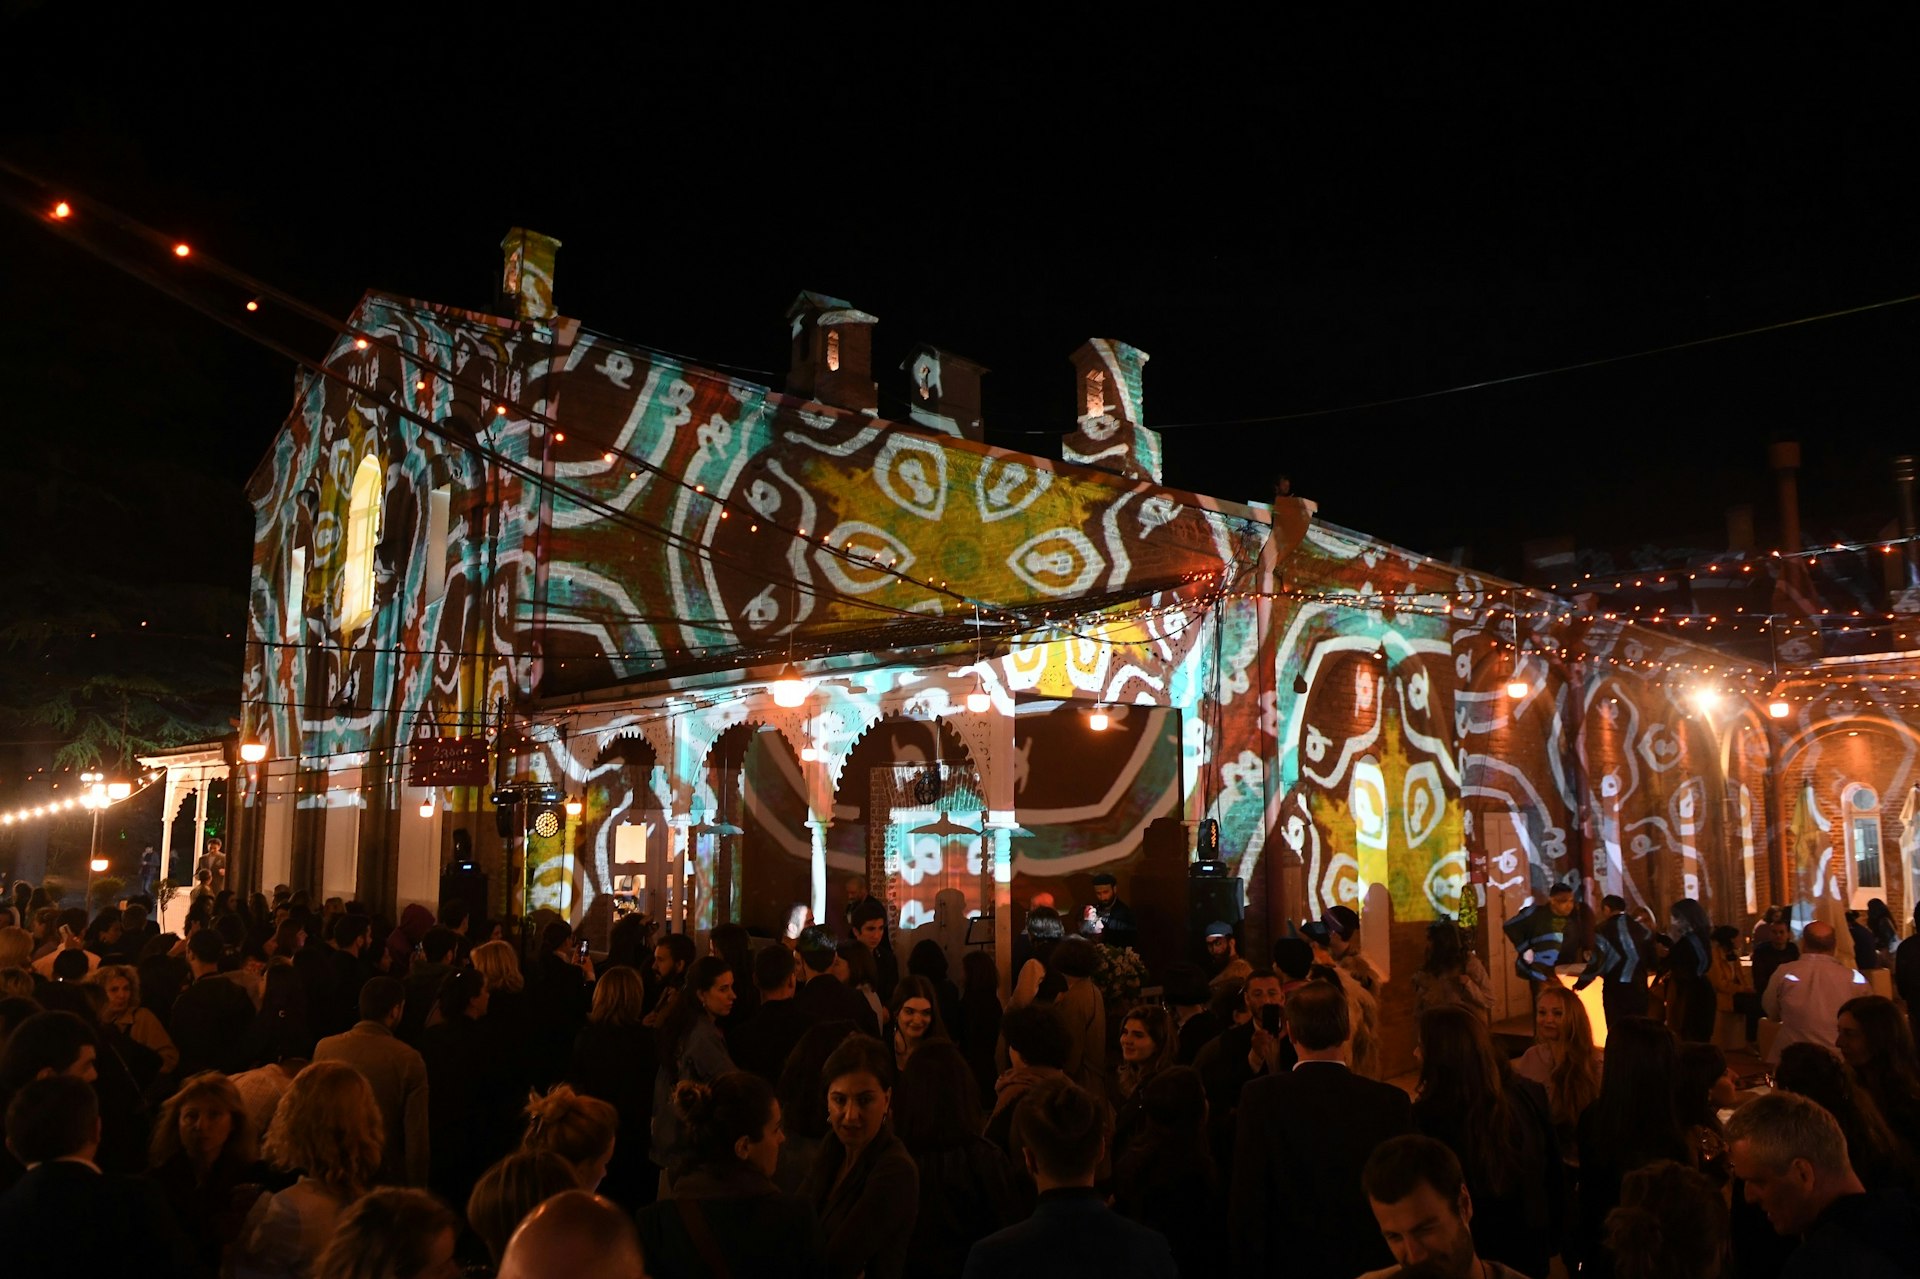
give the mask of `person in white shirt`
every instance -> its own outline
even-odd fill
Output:
[[[1766,1057],[1768,1065],[1776,1064],[1784,1047],[1801,1042],[1813,1042],[1834,1050],[1837,1037],[1837,1015],[1842,1004],[1868,991],[1865,977],[1835,957],[1836,932],[1830,924],[1818,921],[1807,924],[1801,935],[1802,958],[1777,968],[1761,1000],[1766,1015],[1780,1025]]]

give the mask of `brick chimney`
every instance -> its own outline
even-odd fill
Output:
[[[981,379],[990,370],[968,359],[924,343],[914,346],[902,368],[911,375],[908,393],[909,415],[913,422],[928,429],[974,441],[982,441]]]
[[[857,310],[843,300],[802,291],[787,312],[792,334],[792,358],[786,386],[787,394],[871,415],[878,413],[878,391],[871,374],[871,335],[877,318]]]
[[[1063,460],[1101,468],[1132,478],[1161,482],[1162,448],[1160,435],[1144,427],[1142,368],[1149,358],[1148,354],[1127,344],[1109,339],[1090,339],[1070,356],[1076,375],[1077,429],[1063,441]]]
[[[553,298],[554,261],[561,241],[543,234],[517,227],[510,230],[501,243],[504,256],[504,269],[501,287],[502,298],[513,302],[517,318],[543,323],[551,321],[557,314]]]

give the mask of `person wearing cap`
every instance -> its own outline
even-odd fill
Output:
[[[1173,1020],[1177,1036],[1176,1063],[1189,1066],[1200,1050],[1226,1027],[1210,1010],[1211,991],[1201,967],[1189,961],[1178,961],[1168,967],[1162,981],[1163,999]]]
[[[1117,896],[1117,880],[1111,873],[1101,872],[1092,877],[1093,902],[1087,908],[1088,935],[1098,943],[1122,949],[1137,948],[1139,939],[1137,924],[1132,909]]]
[[[1555,970],[1559,964],[1579,962],[1588,949],[1592,928],[1570,882],[1562,880],[1552,886],[1545,901],[1535,899],[1505,924],[1503,929],[1515,949],[1515,968],[1522,977],[1533,982],[1549,983],[1558,981]]]
[[[1234,981],[1245,981],[1252,971],[1251,964],[1237,954],[1237,943],[1232,925],[1224,921],[1215,920],[1206,927],[1204,934],[1208,963],[1211,970],[1210,985],[1216,990]]]

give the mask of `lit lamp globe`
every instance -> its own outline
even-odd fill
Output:
[[[583,802],[577,797],[569,797],[565,802],[564,808],[568,818],[578,818],[583,813]]]
[[[418,810],[421,817],[426,818],[430,818],[434,815],[435,807],[434,800],[430,797],[421,802]]]
[[[111,802],[118,802],[127,799],[131,794],[131,782],[109,782],[106,787],[106,797]]]
[[[807,692],[806,684],[793,671],[792,666],[784,666],[780,676],[769,687],[776,705],[785,708],[796,708],[805,704]]]
[[[1091,731],[1100,732],[1105,731],[1110,725],[1110,715],[1103,709],[1095,709],[1088,715],[1088,726]]]
[[[968,711],[975,714],[983,714],[990,710],[992,703],[990,695],[982,688],[977,686],[974,690],[966,695],[965,704]]]
[[[267,753],[267,747],[263,742],[249,741],[242,744],[239,749],[239,756],[242,761],[249,764],[256,764],[265,760]]]
[[[1508,681],[1505,687],[1506,694],[1510,699],[1517,700],[1523,699],[1530,691],[1530,686],[1528,682],[1517,677]]]
[[[95,857],[90,860],[89,865],[92,872],[96,874],[103,873],[108,869],[108,860],[104,857]]]
[[[1791,708],[1788,702],[1784,700],[1774,700],[1769,704],[1768,709],[1769,716],[1774,719],[1784,719],[1789,717],[1791,713]]]

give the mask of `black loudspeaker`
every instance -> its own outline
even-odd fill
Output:
[[[457,900],[466,903],[471,922],[470,936],[479,936],[478,924],[489,917],[488,876],[477,868],[464,870],[457,867],[448,867],[441,876],[440,897],[442,913],[448,902]]]
[[[1207,926],[1216,921],[1223,921],[1237,927],[1244,918],[1244,883],[1238,876],[1193,875],[1188,878],[1189,896],[1189,925],[1194,938],[1203,935]]]
[[[494,792],[493,799],[495,810],[497,833],[502,840],[513,839],[516,833],[517,810],[521,797],[519,791],[511,787],[506,787]]]

